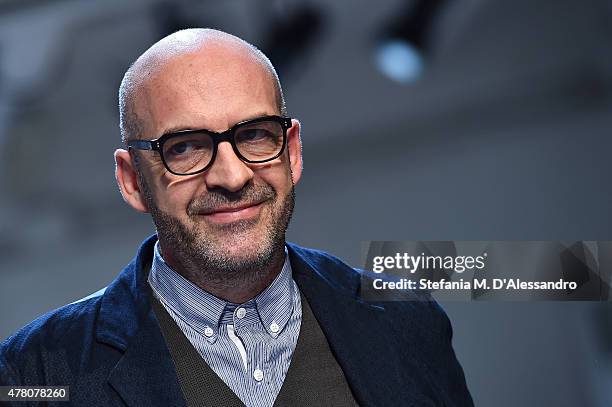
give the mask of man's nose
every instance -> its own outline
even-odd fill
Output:
[[[208,189],[217,188],[222,188],[231,192],[235,192],[243,188],[245,184],[251,180],[253,176],[253,172],[235,153],[229,142],[221,142],[218,146],[215,160],[206,173],[205,181]]]

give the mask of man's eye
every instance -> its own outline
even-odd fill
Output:
[[[244,131],[240,136],[241,141],[261,141],[269,139],[272,136],[270,132],[264,129],[251,129]]]
[[[192,142],[186,142],[188,141],[184,142],[179,142],[173,145],[169,148],[168,152],[173,155],[181,155],[189,153],[202,147],[197,145]]]
[[[188,147],[187,143],[182,142],[184,143],[179,143],[173,146],[172,147],[170,151],[171,153],[176,154],[181,154],[186,152],[188,148]]]

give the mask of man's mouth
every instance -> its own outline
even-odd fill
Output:
[[[225,223],[254,218],[258,215],[265,201],[260,202],[246,203],[235,205],[225,205],[217,207],[213,209],[201,212],[200,215],[211,221],[218,223]]]

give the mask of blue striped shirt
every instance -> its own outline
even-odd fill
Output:
[[[188,339],[210,367],[247,406],[272,406],[281,388],[290,364],[292,355],[296,345],[302,318],[302,308],[298,288],[291,275],[291,268],[286,249],[283,269],[270,285],[254,298],[242,304],[229,303],[203,290],[171,269],[162,258],[157,242],[155,246],[154,258],[148,280],[153,292]]]

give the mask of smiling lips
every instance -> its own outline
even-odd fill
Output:
[[[202,214],[205,218],[218,223],[225,223],[248,219],[257,216],[264,202],[256,202],[254,203],[249,203],[237,206],[224,206],[216,208],[214,210],[203,213]]]

